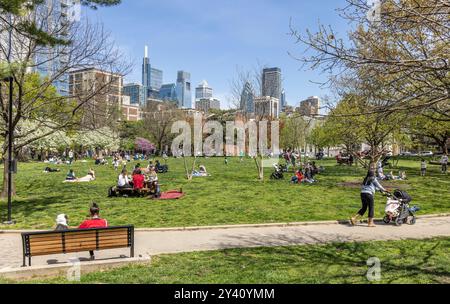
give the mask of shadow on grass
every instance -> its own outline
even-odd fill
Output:
[[[284,234],[274,235],[272,234],[263,240],[258,236],[253,237],[227,236],[235,239],[249,247],[253,247],[268,254],[251,254],[252,262],[263,265],[270,265],[276,263],[275,255],[284,264],[294,267],[301,261],[308,263],[312,268],[316,267],[324,274],[322,283],[333,282],[349,283],[356,282],[365,282],[368,269],[367,262],[371,257],[377,257],[381,260],[382,283],[394,283],[400,280],[408,282],[416,282],[418,276],[426,276],[427,280],[437,284],[448,283],[450,279],[450,273],[448,265],[435,265],[432,260],[439,257],[439,251],[446,253],[450,250],[450,242],[438,240],[434,242],[405,240],[390,243],[386,242],[359,243],[353,242],[348,237],[336,237],[336,241],[331,244],[325,244],[319,233],[315,236],[308,234],[291,237]],[[238,249],[241,254],[235,255],[227,255],[230,249],[222,250],[228,258],[234,259],[233,263],[242,263],[242,255],[246,249]],[[222,243],[223,248],[230,248],[236,243]],[[389,249],[397,252],[389,254]],[[294,246],[296,244],[305,246]],[[380,243],[380,248],[376,245]]]

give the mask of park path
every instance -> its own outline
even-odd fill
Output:
[[[450,216],[444,217],[420,218],[414,226],[405,225],[401,227],[397,227],[390,225],[380,225],[376,228],[369,228],[362,224],[355,227],[351,227],[345,224],[322,224],[290,226],[241,227],[202,229],[197,230],[139,231],[135,232],[136,256],[142,256],[186,252],[217,250],[229,248],[242,248],[313,244],[339,242],[357,242],[381,240],[422,239],[445,236],[450,237]],[[20,233],[2,233],[0,237],[0,270],[19,267],[22,263],[22,249]],[[68,262],[71,257],[77,257],[82,260],[88,257],[89,253],[71,255],[58,255],[33,258],[33,265],[42,265]],[[104,260],[116,258],[122,255],[127,256],[130,252],[126,250],[114,250],[96,253],[97,259]]]

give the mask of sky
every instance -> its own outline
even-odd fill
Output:
[[[89,11],[85,8],[85,14],[91,19],[102,22],[124,54],[131,59],[134,65],[133,72],[125,76],[125,83],[132,82],[141,83],[141,68],[144,46],[148,44],[150,61],[153,67],[164,70],[164,83],[175,83],[178,69],[190,72],[192,85],[196,87],[202,80],[206,80],[213,89],[215,97],[220,99],[222,108],[229,108],[230,84],[236,76],[238,70],[252,70],[259,66],[278,67],[282,70],[284,87],[289,105],[297,106],[299,102],[310,96],[329,96],[329,91],[317,84],[327,77],[318,71],[305,70],[291,55],[300,56],[305,48],[296,44],[294,38],[289,35],[290,19],[296,29],[303,33],[307,29],[316,30],[319,23],[333,26],[339,34],[344,35],[348,29],[346,21],[340,18],[335,9],[345,7],[345,0],[182,0],[123,0],[119,6]]]

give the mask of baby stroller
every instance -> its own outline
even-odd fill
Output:
[[[283,171],[282,170],[279,165],[274,165],[275,169],[275,172],[272,173],[270,179],[275,180],[279,180],[284,179]]]
[[[387,195],[388,198],[385,210],[385,216],[383,220],[387,224],[394,222],[396,226],[400,226],[404,224],[414,225],[416,222],[416,218],[415,213],[421,209],[416,206],[412,207],[411,208],[409,204],[411,203],[412,199],[410,195],[404,191],[396,190],[393,194],[389,193]]]

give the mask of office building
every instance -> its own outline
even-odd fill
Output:
[[[123,79],[123,75],[114,74],[93,68],[87,68],[70,72],[69,77],[69,94],[76,100],[88,100],[82,105],[83,111],[82,124],[87,127],[92,128],[99,128],[110,125],[121,119],[120,114],[122,103]],[[96,95],[92,98],[87,98],[92,95]]]
[[[269,119],[267,118],[275,119],[279,118],[279,99],[272,97],[268,96],[264,96],[262,97],[258,97],[254,98],[255,114],[255,116],[259,119]]]
[[[182,109],[192,109],[192,102],[191,81],[191,77],[190,73],[183,71],[179,71],[177,77],[176,91],[178,103],[178,107]]]
[[[253,89],[250,83],[249,82],[245,83],[245,84],[241,94],[240,105],[240,109],[243,113],[250,114],[255,112],[254,95]]]
[[[146,101],[146,94],[145,89],[142,85],[135,83],[129,83],[131,84],[126,84],[123,88],[123,95],[129,96],[130,98],[130,103],[131,105],[135,105],[144,106]]]
[[[320,107],[320,98],[316,96],[312,96],[303,101],[300,102],[300,106],[297,110],[301,115],[310,117],[314,117],[319,115]]]
[[[172,83],[173,84],[166,84],[162,85],[162,86],[159,93],[159,99],[163,100],[164,101],[169,101],[178,102],[176,91],[176,84]]]
[[[201,98],[203,99],[196,100],[195,107],[195,108],[197,111],[201,111],[205,113],[207,113],[212,109],[220,110],[220,102],[218,99],[212,98]]]
[[[285,90],[282,90],[281,95],[280,106],[280,110],[281,112],[285,112],[287,107],[287,103]]]
[[[206,80],[203,80],[198,86],[196,89],[196,100],[205,99],[209,99],[213,97],[213,89],[210,87],[209,86]]]
[[[163,81],[163,71],[152,67],[148,54],[148,46],[145,46],[144,56],[143,60],[142,69],[142,86],[146,89],[146,93],[145,100],[149,97],[154,98],[159,98],[159,92],[161,88]]]
[[[80,7],[80,0],[43,0],[45,1],[36,8],[37,20],[38,23],[45,20],[45,26],[52,35],[59,39],[70,40],[70,28],[72,24],[80,19],[81,10]],[[70,59],[67,50],[67,46],[61,45],[56,46],[40,47],[36,49],[35,64],[35,70],[44,77],[55,78],[53,84],[56,88],[59,94],[66,96],[69,94],[69,73],[65,72],[69,64]],[[42,20],[38,21],[40,17]]]
[[[138,121],[142,119],[141,116],[141,112],[139,104],[133,104],[132,105],[130,96],[128,96],[124,95],[123,97],[122,95],[122,107],[121,105],[122,113],[122,119],[125,121]]]
[[[281,100],[282,87],[281,74],[281,69],[279,68],[265,68],[267,69],[263,69],[262,78],[262,96],[268,96]]]

